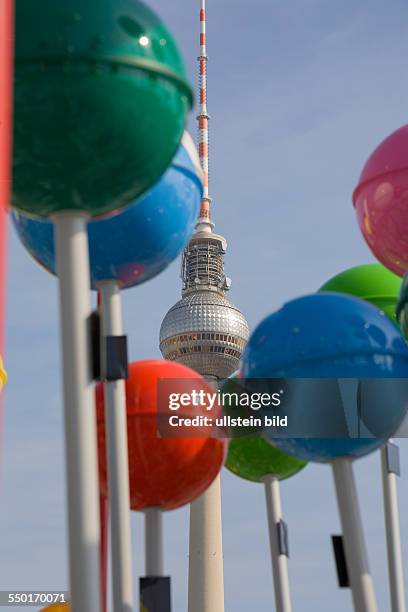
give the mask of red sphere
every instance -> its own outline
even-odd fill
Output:
[[[372,154],[363,168],[358,185],[353,195],[353,200],[357,213],[359,225],[365,239],[376,258],[388,268],[402,277],[408,271],[408,124],[397,130],[382,142]]]
[[[135,362],[129,365],[129,377],[126,384],[127,422],[131,509],[139,511],[153,507],[165,510],[171,510],[190,503],[206,490],[218,474],[224,463],[226,451],[226,440],[207,437],[212,432],[204,428],[200,434],[204,437],[196,438],[160,438],[157,433],[158,415],[163,412],[158,400],[158,381],[164,379],[172,379],[172,390],[188,394],[193,390],[215,393],[198,373],[180,364],[164,361],[152,360]],[[96,390],[98,431],[99,467],[100,481],[102,494],[108,495],[104,411],[104,393],[102,384],[98,384]],[[187,406],[182,409],[183,416],[193,416],[207,414],[205,407]],[[212,418],[217,415],[217,411],[211,413]]]

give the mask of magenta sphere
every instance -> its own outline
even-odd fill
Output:
[[[377,259],[389,269],[402,277],[408,270],[408,124],[393,133],[378,146],[369,158],[364,167],[353,195],[353,202],[356,209],[359,225],[366,242]]]

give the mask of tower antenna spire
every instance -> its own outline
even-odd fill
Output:
[[[197,222],[197,231],[204,231],[211,232],[214,226],[211,220],[211,206],[212,200],[209,194],[209,121],[210,117],[207,108],[207,61],[208,63],[206,34],[207,26],[206,0],[201,0],[200,19],[200,54],[198,58],[199,64],[199,89],[200,111],[197,118],[198,122],[199,136],[199,154],[200,162],[203,173],[203,195],[199,218]]]

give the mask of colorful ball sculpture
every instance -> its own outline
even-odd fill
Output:
[[[400,277],[396,275],[380,264],[368,264],[351,268],[333,277],[322,286],[319,291],[324,292],[334,292],[343,293],[357,297],[369,302],[385,313],[393,322],[397,324],[396,315],[396,310],[398,297],[401,285],[401,281]]]
[[[213,394],[213,389],[194,371],[180,364],[164,361],[140,361],[131,364],[126,389],[131,509],[140,511],[149,508],[158,508],[164,510],[171,510],[190,503],[205,491],[218,474],[224,462],[226,449],[226,440],[208,437],[208,429],[203,433],[203,437],[191,438],[177,438],[157,437],[158,419],[162,413],[168,420],[168,413],[162,411],[159,405],[158,386],[159,380],[172,379],[173,388],[183,393],[190,393],[193,389]],[[102,385],[98,385],[96,393],[97,403],[99,462],[101,489],[104,494],[108,494],[105,442],[104,407],[104,394]],[[183,414],[200,415],[200,410],[190,407],[183,407]]]
[[[393,133],[380,144],[370,156],[364,167],[353,196],[353,200],[361,230],[366,241],[376,258],[388,268],[402,277],[408,269],[408,132],[408,124]]]
[[[329,461],[337,457],[357,457],[365,455],[379,447],[395,433],[405,416],[407,408],[408,388],[406,381],[408,374],[408,349],[397,328],[384,314],[367,302],[338,293],[322,293],[292,300],[263,321],[250,338],[243,357],[243,376],[247,379],[286,379],[287,393],[281,408],[288,418],[287,438],[277,436],[274,430],[265,428],[263,435],[281,449],[301,459],[322,462]],[[361,379],[360,409],[365,428],[370,433],[362,437],[348,438],[348,414],[342,397],[338,379]],[[316,434],[331,431],[331,436]]]
[[[190,136],[185,132],[182,143],[170,167],[155,186],[130,206],[118,214],[101,219],[95,219],[88,224],[91,276],[92,286],[95,290],[98,282],[104,280],[117,280],[122,288],[126,288],[143,283],[157,275],[171,263],[180,253],[187,243],[193,231],[198,214],[202,190],[202,182],[197,153]],[[15,211],[11,215],[20,239],[27,250],[39,264],[51,273],[56,274],[56,268],[53,224],[47,220],[33,219]]]
[[[187,82],[182,60],[172,37],[157,16],[139,0],[104,0],[97,2],[90,0],[16,0],[16,50],[14,114],[13,204],[18,209],[34,215],[46,217],[63,210],[79,210],[98,215],[120,208],[139,196],[159,178],[173,158],[184,129],[186,114],[192,103],[192,92]]]
[[[281,480],[287,479],[295,475],[304,468],[308,463],[289,455],[276,448],[263,438],[259,436],[253,435],[248,437],[236,438],[230,441],[226,464],[227,469],[236,475],[244,479],[255,482],[262,482],[266,476],[273,476]]]
[[[0,356],[0,391],[1,391],[7,380],[7,374],[4,368],[3,360],[2,360]]]
[[[400,319],[400,306],[398,306],[398,297],[401,290],[401,278],[380,264],[369,264],[352,268],[337,275],[328,281],[321,287],[320,291],[333,291],[353,295],[371,303],[381,310],[396,324],[400,324],[403,331],[405,326]],[[396,435],[401,435],[401,430],[400,428]],[[404,427],[405,419],[401,427]]]

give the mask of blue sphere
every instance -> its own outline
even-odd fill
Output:
[[[271,379],[270,384],[285,388],[280,414],[288,416],[288,438],[278,437],[275,429],[265,428],[263,435],[274,444],[286,452],[304,460],[326,462],[339,457],[361,457],[380,447],[398,428],[406,415],[408,392],[408,349],[397,328],[384,314],[372,305],[359,299],[338,293],[320,293],[293,300],[265,319],[253,333],[244,352],[242,374],[247,379]],[[358,393],[364,429],[356,431],[354,404]],[[321,431],[334,433],[317,438]]]
[[[97,289],[98,282],[109,280],[117,280],[121,288],[128,288],[145,282],[159,274],[179,255],[192,235],[198,215],[202,192],[202,179],[197,153],[190,136],[186,133],[171,165],[157,184],[148,192],[124,210],[116,214],[93,220],[88,225],[88,230],[92,289]],[[56,267],[53,224],[51,222],[32,218],[13,211],[12,218],[19,237],[24,246],[36,261],[52,274],[56,274]]]

